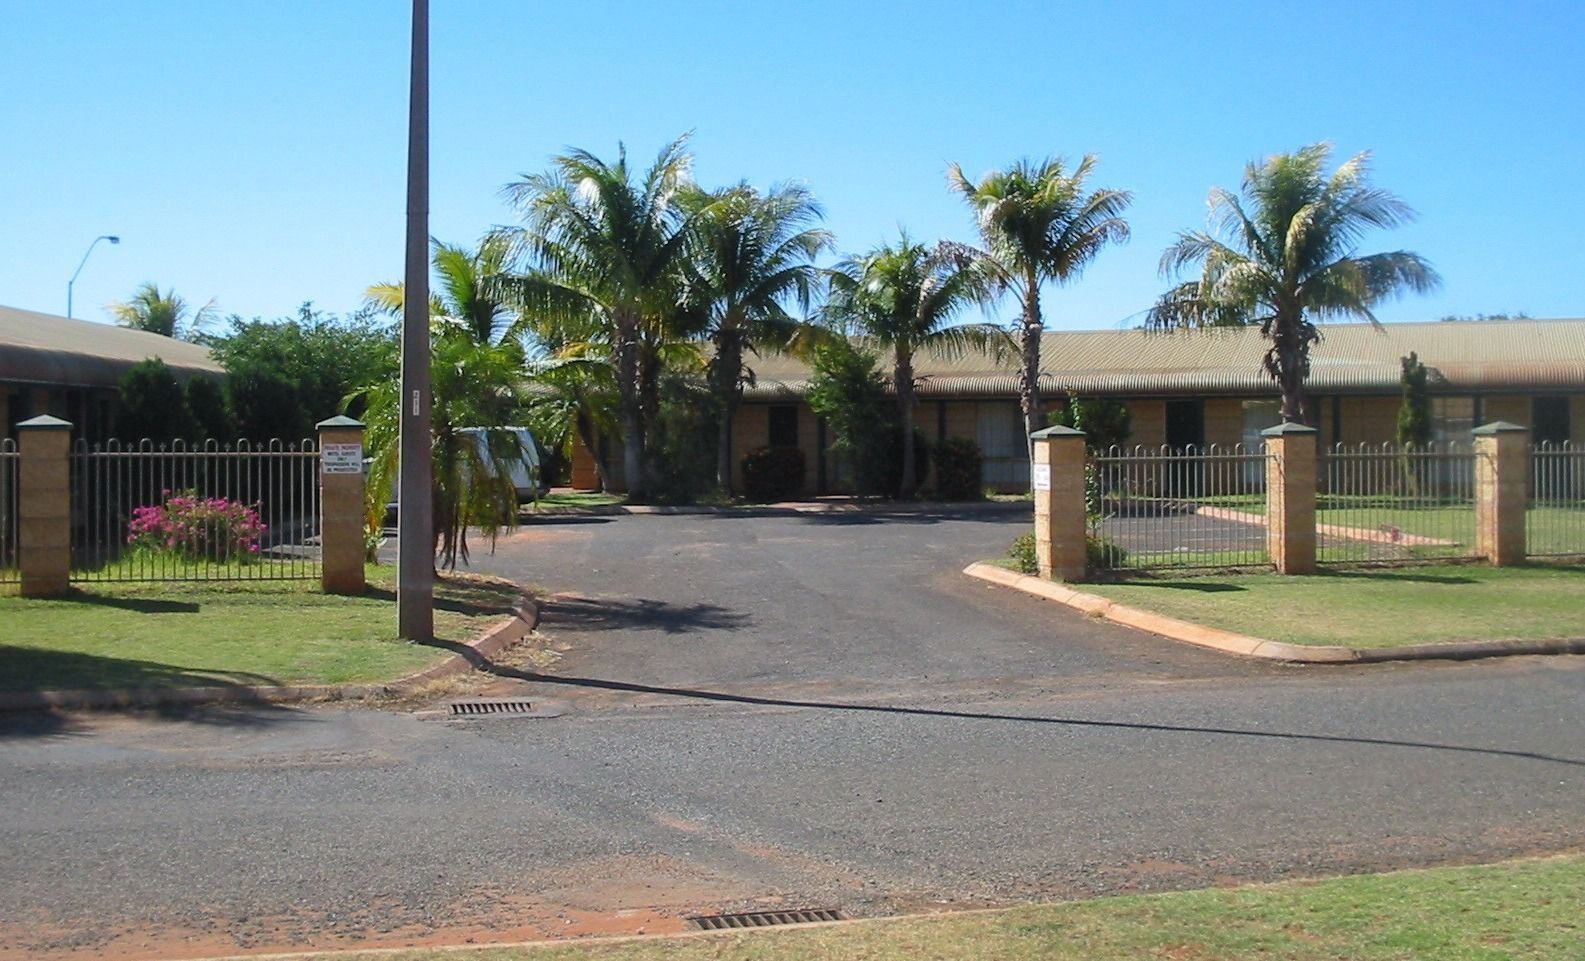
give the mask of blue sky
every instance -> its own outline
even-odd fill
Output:
[[[1585,223],[1585,109],[1585,17],[1577,3],[839,3],[552,3],[433,0],[432,233],[462,243],[511,218],[496,191],[570,144],[611,156],[619,139],[644,161],[679,132],[692,130],[697,179],[706,184],[804,180],[823,202],[842,251],[858,251],[893,237],[901,224],[918,238],[974,239],[969,215],[944,182],[949,161],[975,175],[1023,156],[1100,154],[1096,184],[1133,190],[1132,242],[1104,254],[1075,285],[1047,292],[1045,312],[1053,328],[1126,326],[1163,288],[1156,261],[1177,230],[1202,226],[1208,188],[1236,185],[1247,160],[1327,139],[1342,157],[1370,148],[1378,181],[1420,211],[1417,224],[1366,240],[1368,250],[1407,248],[1429,257],[1446,279],[1440,294],[1387,304],[1383,320],[1522,310],[1534,316],[1585,316],[1578,224]],[[0,52],[0,304],[64,314],[67,279],[94,235],[117,232],[124,243],[96,250],[76,287],[77,316],[105,320],[105,307],[148,279],[243,316],[288,314],[305,299],[336,312],[355,308],[367,283],[401,277],[408,9],[402,0],[246,3],[229,0],[11,0]]]

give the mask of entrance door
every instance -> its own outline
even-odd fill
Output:
[[[1538,396],[1533,399],[1532,413],[1533,439],[1536,444],[1560,445],[1570,439],[1569,397],[1561,396]]]
[[[1203,400],[1171,400],[1165,404],[1165,428],[1167,444],[1173,454],[1200,453],[1204,443],[1204,419]],[[1202,460],[1175,456],[1168,464],[1165,478],[1166,486],[1165,495],[1170,498],[1188,498],[1198,495],[1202,487]]]

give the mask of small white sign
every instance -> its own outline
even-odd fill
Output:
[[[327,443],[322,446],[322,474],[354,474],[362,472],[363,449],[361,443]]]
[[[1049,464],[1033,464],[1031,467],[1032,489],[1036,491],[1051,491],[1051,472]]]

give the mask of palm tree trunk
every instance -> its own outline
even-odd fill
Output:
[[[894,384],[898,400],[901,426],[903,459],[901,480],[898,493],[899,499],[906,500],[913,496],[917,487],[915,438],[914,433],[914,402],[913,371],[911,361],[911,352],[899,344],[896,353],[896,363],[894,371]]]
[[[714,386],[718,402],[717,481],[720,491],[727,496],[732,496],[732,460],[731,439],[732,422],[741,396],[740,374],[742,366],[742,343],[733,331],[721,333],[713,372]]]
[[[651,433],[657,430],[659,422],[659,384],[660,360],[655,348],[641,346],[638,368],[639,372],[639,404],[641,428],[644,434],[640,463],[643,474],[643,486],[647,496],[651,493],[651,488],[658,473],[656,439]]]
[[[638,504],[644,503],[646,499],[643,471],[643,438],[639,375],[639,348],[636,320],[624,319],[618,323],[617,374],[619,397],[619,412],[623,437],[623,462],[626,487],[629,501]]]
[[[1033,448],[1029,436],[1044,427],[1039,390],[1039,376],[1041,345],[1043,326],[1039,304],[1038,277],[1031,272],[1025,278],[1023,314],[1020,334],[1021,362],[1018,383],[1020,405],[1025,425],[1026,449],[1031,460]]]

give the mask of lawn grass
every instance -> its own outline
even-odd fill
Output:
[[[617,506],[625,503],[625,496],[616,494],[572,491],[554,491],[537,499],[529,510],[548,508],[571,507],[602,507]]]
[[[1585,925],[1578,908],[1585,900],[1585,859],[1577,856],[1476,867],[1445,868],[1304,882],[1114,898],[986,912],[892,919],[864,924],[735,932],[684,938],[455,951],[415,950],[378,955],[388,961],[751,961],[1037,961],[1134,961],[1138,959],[1262,959],[1266,961],[1498,961],[1555,961],[1585,957]],[[312,955],[318,961],[372,961],[374,954]]]
[[[1082,589],[1131,606],[1202,624],[1279,641],[1302,644],[1377,647],[1474,640],[1530,640],[1585,637],[1585,567],[1543,566],[1500,568],[1474,564],[1325,572],[1312,575],[1287,577],[1273,574],[1215,575],[1185,579],[1146,578],[1084,585]]]
[[[369,592],[357,598],[320,594],[317,581],[175,582],[148,584],[99,584],[60,599],[39,600],[0,595],[0,690],[89,689],[111,687],[147,688],[244,684],[345,684],[389,680],[424,669],[451,655],[446,649],[402,641],[396,635],[392,569],[371,568]],[[465,641],[500,619],[517,595],[515,587],[478,578],[441,578],[436,585],[436,631],[442,641]]]

